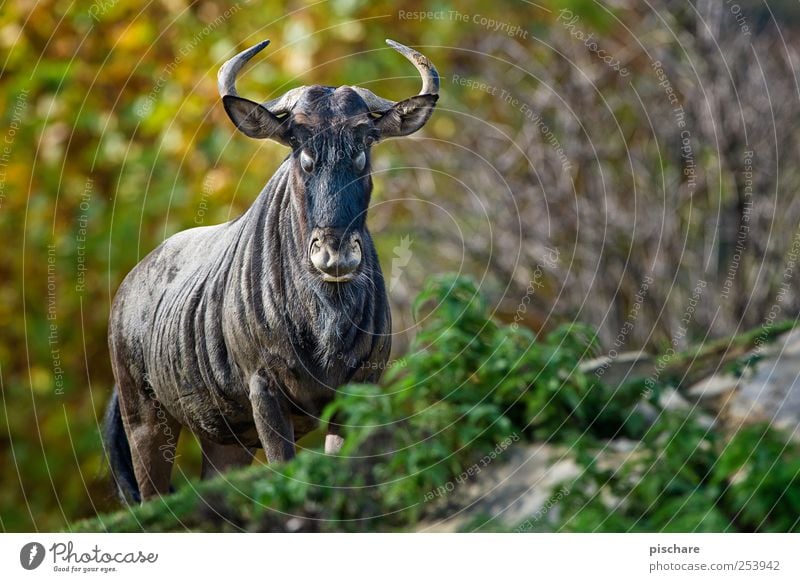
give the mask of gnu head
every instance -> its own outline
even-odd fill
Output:
[[[388,44],[412,62],[422,76],[422,87],[419,94],[398,102],[382,98],[362,87],[346,86],[337,87],[314,85],[295,88],[268,102],[258,103],[239,96],[235,86],[236,76],[246,63],[269,44],[267,40],[239,54],[224,64],[219,73],[219,86],[226,112],[239,130],[249,137],[274,140],[292,148],[290,159],[296,202],[299,210],[302,241],[306,249],[309,268],[328,282],[346,282],[356,277],[364,253],[365,221],[372,186],[370,174],[370,147],[382,138],[410,135],[422,127],[430,117],[438,98],[439,76],[431,62],[421,53],[388,39]]]

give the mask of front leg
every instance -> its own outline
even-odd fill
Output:
[[[379,364],[373,366],[368,362],[362,365],[351,378],[351,382],[364,383],[378,383],[383,370],[388,353],[388,349],[384,349],[378,360]],[[326,430],[326,436],[324,446],[324,452],[327,454],[338,454],[344,445],[343,428],[338,421],[338,415],[335,414],[328,423]]]
[[[249,384],[249,395],[255,423],[259,438],[269,463],[279,462],[291,460],[295,456],[294,433],[291,419],[289,403],[286,397],[272,379],[266,377],[261,373],[256,373],[251,378]]]

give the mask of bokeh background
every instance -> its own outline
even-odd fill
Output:
[[[800,245],[798,82],[800,9],[790,1],[580,0],[423,2],[417,1],[257,2],[6,0],[0,14],[0,530],[51,530],[117,506],[105,471],[98,426],[113,384],[105,335],[110,301],[124,275],[163,239],[182,229],[225,222],[245,210],[286,154],[281,145],[255,142],[235,133],[216,92],[216,71],[232,54],[268,37],[273,43],[241,76],[240,93],[263,101],[299,84],[361,84],[388,98],[401,99],[419,90],[415,69],[383,43],[387,37],[418,48],[433,60],[442,76],[441,99],[431,121],[417,137],[383,143],[374,150],[375,188],[370,221],[390,288],[398,354],[404,351],[416,328],[410,305],[428,275],[451,271],[472,275],[501,321],[519,321],[536,332],[576,320],[598,328],[603,348],[658,350],[731,335],[763,323],[780,297],[780,318],[795,318],[800,304],[796,283],[783,287],[786,261]],[[179,479],[198,470],[198,453],[190,438],[181,442]],[[642,295],[642,281],[654,281]],[[626,326],[635,307],[635,325]],[[531,301],[520,311],[521,296]]]

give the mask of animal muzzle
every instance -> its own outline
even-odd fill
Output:
[[[349,281],[353,279],[362,260],[362,238],[357,232],[341,232],[336,229],[316,228],[312,233],[308,254],[310,262],[326,282],[341,283]]]

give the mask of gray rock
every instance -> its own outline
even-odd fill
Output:
[[[786,345],[786,349],[759,362],[752,377],[742,383],[735,396],[727,403],[727,411],[732,421],[753,421],[764,420],[794,432],[800,425],[800,346],[795,337],[793,342]]]
[[[665,388],[659,396],[659,404],[666,410],[678,411],[679,410],[688,410],[694,407],[682,396],[682,395],[672,388]]]
[[[763,357],[772,359],[786,355],[800,355],[800,326],[782,334],[770,343],[762,344],[759,348],[753,351]]]
[[[615,357],[604,356],[582,362],[579,369],[586,374],[593,374],[605,384],[611,386],[618,386],[623,383],[636,379],[648,377],[655,373],[655,361],[652,355],[641,352],[622,352]]]
[[[698,382],[685,391],[688,396],[701,402],[725,396],[737,389],[740,383],[740,378],[732,374],[724,373],[713,375]]]
[[[454,491],[452,501],[461,506],[460,510],[454,511],[440,521],[431,521],[420,523],[416,531],[433,532],[455,532],[476,516],[488,515],[505,527],[514,527],[533,516],[540,516],[543,520],[546,515],[556,516],[558,500],[567,493],[559,489],[562,483],[570,480],[579,474],[580,469],[568,453],[561,448],[543,444],[518,445],[510,448],[498,459],[480,472],[475,480]]]
[[[800,430],[800,329],[795,329],[780,336],[772,343],[763,345],[751,353],[761,358],[750,371],[740,378],[728,373],[716,374],[700,381],[687,390],[686,394],[705,407],[715,410],[729,427],[735,429],[742,425],[757,422],[767,422],[790,431]]]
[[[654,424],[658,419],[661,413],[661,409],[675,411],[692,411],[700,425],[706,428],[710,428],[716,425],[718,414],[715,410],[714,416],[710,416],[707,412],[707,408],[702,408],[697,404],[690,402],[679,392],[671,388],[665,388],[660,395],[658,403],[661,408],[657,407],[645,400],[640,401],[636,406],[635,410],[642,414],[648,426]]]

